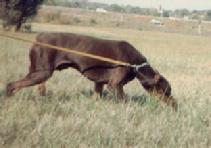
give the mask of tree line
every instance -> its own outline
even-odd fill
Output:
[[[73,8],[79,8],[84,9],[95,10],[98,8],[102,8],[108,11],[116,12],[120,12],[145,15],[160,16],[164,17],[168,17],[172,16],[173,17],[177,17],[182,18],[186,16],[192,19],[198,19],[211,20],[211,10],[193,10],[191,11],[187,9],[177,9],[173,11],[174,10],[163,10],[163,12],[162,14],[158,12],[158,10],[154,8],[143,8],[138,6],[126,5],[126,6],[115,4],[107,4],[94,2],[90,2],[87,0],[59,0],[61,1],[55,0],[45,0],[44,3],[45,4],[47,5],[62,6]]]

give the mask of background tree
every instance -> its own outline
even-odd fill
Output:
[[[0,17],[4,22],[4,27],[9,26],[15,26],[15,30],[17,31],[20,30],[21,26],[28,18],[32,17],[36,14],[40,4],[44,1],[42,0],[0,0]]]
[[[208,10],[206,14],[206,20],[207,20],[211,21],[211,10]]]
[[[187,9],[178,9],[174,11],[174,14],[178,17],[184,18],[182,17],[186,16],[189,16],[190,14],[189,10]]]
[[[122,12],[123,10],[123,9],[120,5],[116,4],[111,4],[113,5],[110,5],[108,9],[109,11],[118,12]]]
[[[168,11],[164,11],[163,13],[163,17],[170,17],[170,12]]]

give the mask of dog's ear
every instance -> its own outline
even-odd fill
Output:
[[[154,79],[156,83],[160,80],[161,77],[160,74],[155,74]]]

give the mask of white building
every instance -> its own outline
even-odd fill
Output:
[[[151,23],[158,26],[163,26],[165,24],[159,20],[153,19],[152,18]]]
[[[109,12],[103,8],[97,8],[96,11],[98,13],[104,13],[105,14]]]

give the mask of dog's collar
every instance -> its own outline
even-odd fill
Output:
[[[142,68],[146,66],[149,66],[149,63],[145,62],[141,64],[137,64],[131,65],[132,69],[133,67],[135,71],[138,72],[140,68]]]

